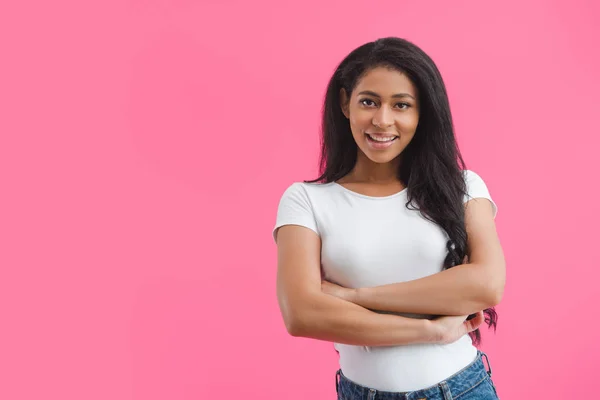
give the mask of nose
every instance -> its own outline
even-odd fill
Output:
[[[393,125],[394,121],[392,111],[385,107],[380,107],[375,114],[372,121],[373,125],[382,128],[386,128]]]

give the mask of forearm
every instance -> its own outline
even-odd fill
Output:
[[[418,343],[428,343],[433,341],[431,330],[431,321],[420,319],[414,319],[393,315],[379,314],[347,301],[322,293],[318,293],[311,297],[310,306],[296,312],[288,320],[293,321],[288,325],[288,329],[292,335],[352,345],[373,346],[403,345]]]
[[[368,309],[397,312],[438,315],[469,315],[496,305],[499,300],[499,290],[490,276],[479,264],[462,264],[439,273],[416,280],[374,287],[356,289],[349,300]]]

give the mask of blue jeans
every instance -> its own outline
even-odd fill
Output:
[[[491,366],[485,353],[478,351],[478,355],[472,363],[446,380],[434,386],[413,392],[390,392],[380,391],[359,385],[349,380],[339,369],[336,374],[336,390],[338,394],[338,400],[456,400],[498,400],[495,387],[491,379]],[[482,357],[486,358],[489,369],[485,368]]]

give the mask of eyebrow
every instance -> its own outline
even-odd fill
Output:
[[[398,93],[400,94],[395,94],[391,97],[394,98],[400,98],[409,97],[413,99],[414,100],[416,100],[413,96],[407,93]],[[375,97],[380,98],[381,96],[374,92],[370,91],[363,91],[357,94],[362,95],[369,95]]]

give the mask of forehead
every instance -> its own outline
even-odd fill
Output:
[[[390,68],[382,67],[377,67],[366,72],[364,76],[359,80],[354,91],[355,94],[365,90],[373,91],[383,97],[390,97],[395,94],[400,93],[407,93],[415,97],[418,94],[417,89],[413,82],[402,72]]]

